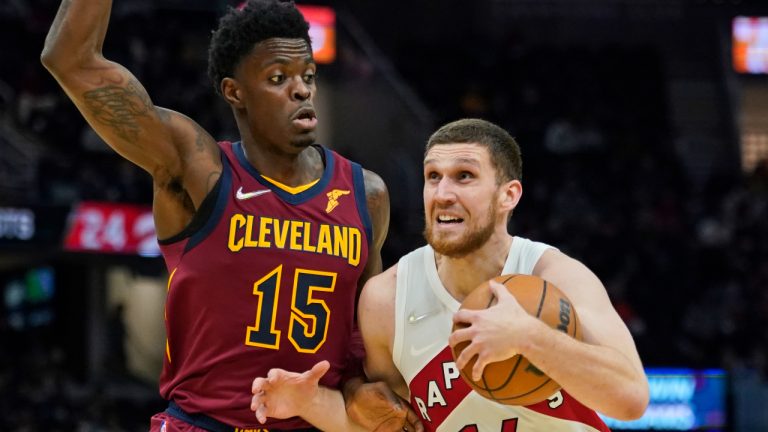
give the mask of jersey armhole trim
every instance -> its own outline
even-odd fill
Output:
[[[214,211],[216,206],[216,202],[219,195],[224,178],[224,173],[222,173],[212,189],[205,197],[189,223],[181,232],[165,239],[158,239],[158,244],[163,245],[170,245],[192,236],[203,228],[209,218]]]
[[[399,368],[402,363],[401,361],[404,335],[405,315],[406,292],[405,288],[407,283],[408,274],[408,258],[410,254],[405,257],[401,258],[397,264],[396,277],[395,297],[394,302],[394,332],[392,344],[392,356],[393,364]]]
[[[215,203],[205,223],[201,228],[191,235],[189,240],[185,246],[184,254],[200,243],[212,232],[217,225],[226,207],[229,196],[228,194],[231,189],[231,168],[228,160],[222,151],[222,172],[219,183],[220,183],[218,192],[215,198]]]
[[[352,167],[353,181],[356,199],[357,209],[365,230],[369,247],[373,244],[372,225],[370,214],[368,210],[367,199],[365,189],[364,176],[362,168],[358,163],[352,162],[350,161]]]

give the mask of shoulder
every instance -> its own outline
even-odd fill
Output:
[[[159,148],[152,150],[158,152],[168,151],[173,155],[157,156],[157,160],[164,161],[154,171],[150,172],[156,185],[161,188],[172,186],[177,183],[181,186],[197,208],[208,194],[212,190],[222,171],[221,153],[222,149],[217,141],[195,121],[183,114],[164,108],[158,107],[156,111],[168,129],[173,145],[173,149],[165,149]]]
[[[543,251],[539,259],[534,268],[534,275],[542,277],[546,279],[547,274],[548,276],[559,273],[585,272],[590,272],[588,268],[582,263],[559,250],[553,247],[548,246]]]
[[[358,318],[360,329],[367,347],[386,347],[391,339],[394,331],[395,304],[397,271],[397,264],[373,277],[366,282],[360,297],[358,309]]]
[[[364,184],[366,199],[366,205],[371,220],[374,238],[373,243],[379,251],[383,245],[389,227],[390,207],[388,192],[385,183],[379,175],[369,170],[363,169]]]
[[[372,171],[363,168],[363,176],[365,187],[366,197],[369,201],[373,199],[378,200],[384,199],[388,197],[388,191],[385,183],[379,175]]]
[[[398,265],[395,264],[383,272],[370,278],[366,283],[363,289],[360,299],[360,306],[361,310],[366,309],[371,309],[371,313],[375,314],[382,310],[380,308],[393,304],[395,296],[397,277],[397,271]]]
[[[581,262],[556,249],[547,249],[535,266],[533,274],[542,278],[552,283],[559,288],[578,306],[584,307],[590,305],[594,305],[597,299],[600,305],[604,305],[603,299],[607,299],[605,289],[599,278],[585,265]]]

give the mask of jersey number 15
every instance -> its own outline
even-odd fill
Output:
[[[313,298],[315,292],[334,292],[337,273],[300,269],[296,269],[293,278],[293,288],[291,298],[291,311],[287,338],[299,353],[315,353],[326,340],[330,315],[330,311],[324,300]],[[253,294],[258,297],[258,306],[254,326],[248,326],[245,341],[246,345],[279,350],[282,331],[276,328],[279,293],[281,287],[283,266],[281,265],[254,283]]]

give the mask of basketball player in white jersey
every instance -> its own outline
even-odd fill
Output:
[[[428,141],[424,163],[425,237],[429,244],[406,255],[396,265],[368,281],[360,297],[359,320],[367,352],[366,371],[370,379],[384,381],[420,414],[425,431],[474,431],[501,432],[608,431],[596,412],[625,421],[641,417],[649,401],[649,389],[640,359],[628,329],[616,313],[600,280],[584,264],[545,244],[510,235],[507,230],[508,220],[522,195],[520,150],[514,139],[504,130],[484,120],[464,119],[442,126]],[[490,284],[499,303],[481,311],[458,310],[463,299],[483,282],[498,275],[511,273],[534,274],[558,286],[571,300],[578,313],[584,338],[582,342],[551,328],[526,312],[500,283]],[[485,399],[470,389],[457,372],[474,356],[478,358],[472,374],[478,380],[486,364],[505,359],[521,353],[563,388],[543,402],[525,407],[504,405]],[[325,397],[316,384],[327,365],[320,363],[303,375],[274,369],[267,377],[254,380],[252,408],[260,419],[273,415],[300,414],[305,410],[326,410]],[[463,341],[471,341],[454,363],[450,347]],[[451,333],[453,323],[466,323],[468,327]]]

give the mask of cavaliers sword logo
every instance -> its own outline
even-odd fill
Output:
[[[339,204],[338,200],[341,196],[350,194],[350,191],[348,190],[333,189],[333,190],[327,193],[328,201],[326,209],[326,213],[329,213],[335,209]]]

